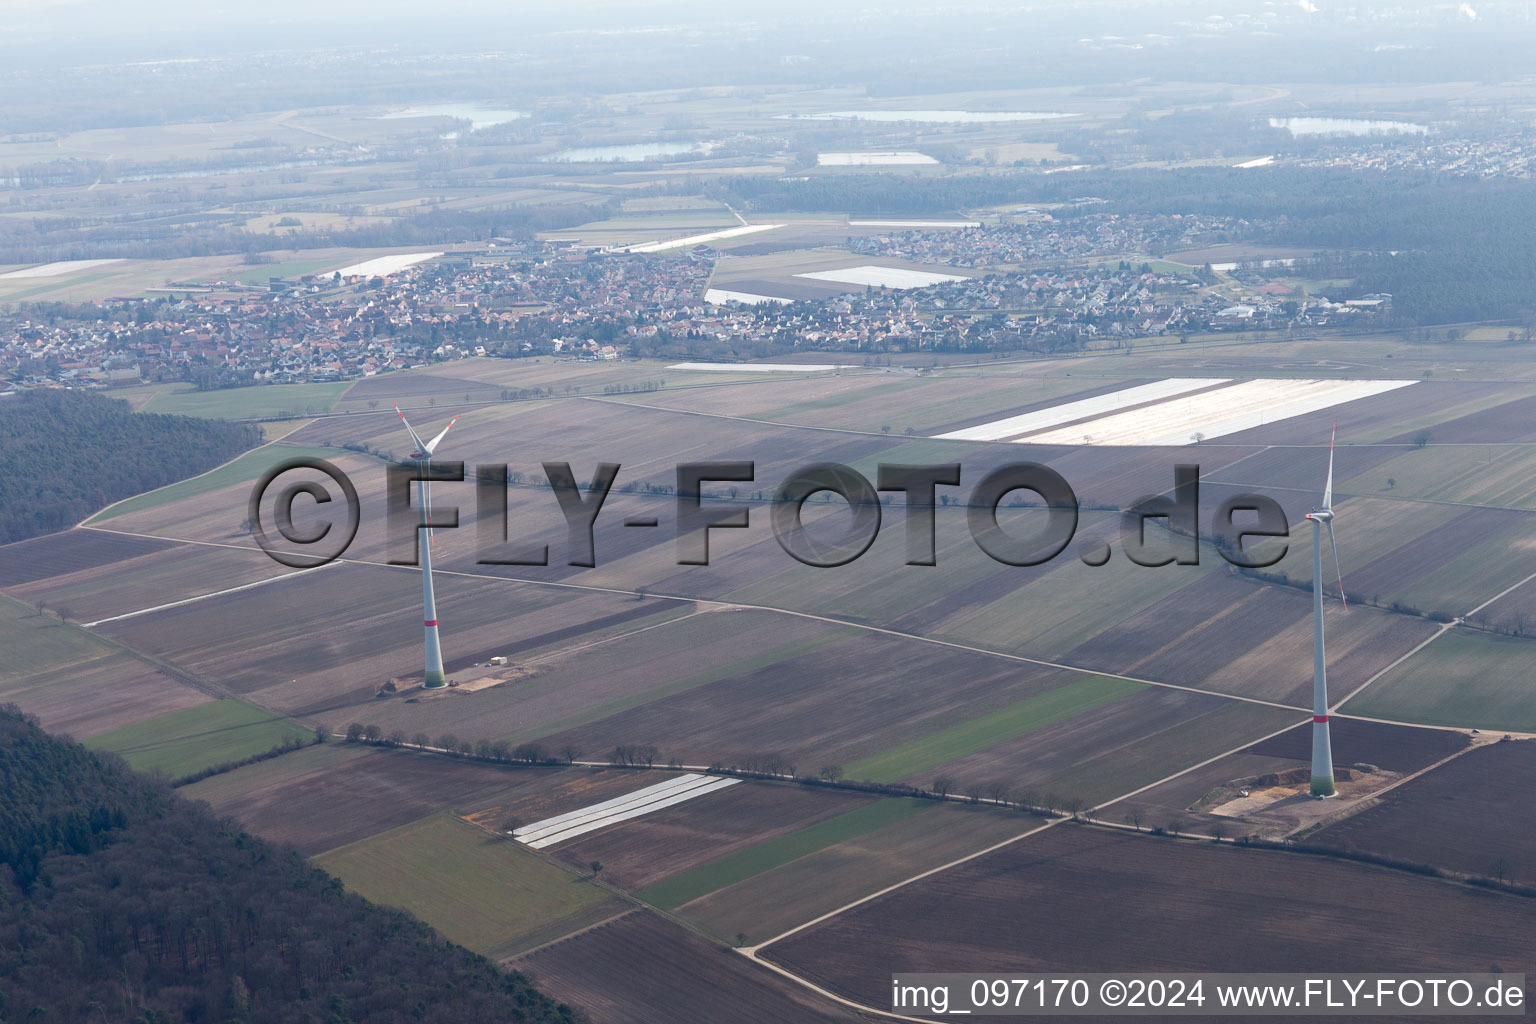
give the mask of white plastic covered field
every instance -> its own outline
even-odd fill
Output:
[[[621,796],[517,828],[511,833],[517,840],[534,849],[543,849],[594,831],[699,797],[739,783],[739,779],[688,773]]]
[[[59,261],[12,271],[0,275],[0,279],[20,279],[53,277],[78,272],[98,266],[121,262],[121,258],[95,259]]]
[[[382,256],[345,267],[335,272],[337,277],[344,278],[359,276],[369,278],[388,276],[430,259],[443,255],[443,252],[420,252]]]
[[[991,441],[1010,439],[1063,424],[1099,416],[1132,406],[1166,399],[1193,391],[1209,388],[1230,382],[1222,378],[1170,378],[970,427],[939,435],[940,439]]]
[[[1218,438],[1416,384],[1412,380],[1258,379],[1234,382],[1224,378],[1173,378],[945,433],[943,439],[1062,445],[1125,446],[1181,446]]]
[[[782,228],[785,224],[751,224],[668,240],[620,247],[625,253],[651,253],[732,238]]]
[[[799,273],[796,277],[862,286],[885,287],[900,289],[924,287],[940,283],[967,280],[964,275],[951,275],[872,265],[860,266],[833,270]]]

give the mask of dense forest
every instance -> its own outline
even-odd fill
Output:
[[[413,917],[367,903],[289,848],[276,847],[240,831],[202,806],[178,798],[161,782],[131,772],[121,760],[47,734],[13,705],[0,707],[0,1021],[245,1022],[520,1022],[572,1024],[576,1014],[537,992],[521,974],[500,972],[490,961],[445,941]]]
[[[112,502],[209,470],[261,442],[261,433],[256,426],[175,415],[133,413],[125,402],[93,393],[52,389],[0,398],[0,544],[66,528]]]

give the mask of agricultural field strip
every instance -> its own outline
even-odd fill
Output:
[[[676,370],[706,372],[807,373],[824,373],[859,368],[851,364],[787,363],[763,363],[741,364],[698,362],[682,362],[666,366],[667,370]]]
[[[1252,379],[1206,394],[1160,403],[1029,436],[1029,444],[1083,444],[1122,446],[1182,446],[1197,441],[1219,437],[1390,391],[1416,383],[1412,381],[1352,381],[1305,379]]]
[[[1190,392],[1232,383],[1231,378],[1170,378],[1094,397],[1083,399],[934,436],[940,440],[997,441],[1145,403],[1173,397]]]
[[[1035,658],[830,616],[738,600],[723,601],[648,591],[646,597],[705,606],[725,608],[750,608],[971,652],[1021,663],[1110,678],[1277,708],[1288,711],[1309,712],[1308,708],[1258,698],[1131,676],[1062,662]],[[637,592],[628,589],[434,568],[435,576],[451,576],[638,597]],[[363,565],[418,572],[419,568],[369,560],[337,559],[340,563]],[[208,541],[182,540],[183,543],[248,550],[248,546]],[[169,538],[91,526],[86,528],[158,540]]]
[[[777,942],[913,883],[948,870],[1006,847],[1022,839],[1072,819],[1058,817],[1018,835],[925,871],[835,909],[751,947],[741,947],[738,951],[754,962],[770,969],[820,995],[861,1011],[877,1014],[881,1017],[922,1023],[925,1019],[906,1017],[881,1009],[861,1004],[832,992],[758,955],[760,951]],[[1294,725],[1287,726],[1257,740],[1251,740],[1100,805],[1106,807],[1176,779],[1292,729]]]
[[[81,624],[82,628],[90,628],[199,602],[208,599],[248,590],[321,570],[338,563],[327,564],[269,578],[211,593],[198,595],[169,603],[141,609]]]
[[[740,779],[715,777],[664,795],[660,799],[637,806],[630,806],[592,821],[574,825],[542,838],[518,840],[533,849],[544,849],[594,831],[676,805],[739,783]]]
[[[872,835],[907,819],[934,812],[934,802],[912,798],[877,799],[831,818],[826,818],[793,830],[768,837],[670,876],[634,892],[635,896],[658,909],[670,912],[695,901],[825,851],[832,847]]]
[[[740,781],[736,779],[688,774],[632,793],[514,830],[513,835],[521,842],[534,848],[544,848],[601,828],[689,800]]]
[[[1455,628],[1459,620],[1469,618],[1526,584],[1536,580],[1536,572],[1526,577],[1465,613],[1456,620],[1441,624],[1436,632],[1370,677],[1354,690],[1330,706],[1330,714],[1358,696],[1373,684],[1403,664],[1438,639],[1446,635]],[[1424,727],[1424,723],[1404,722],[1388,722],[1394,724]],[[1436,728],[1451,728],[1447,727],[1430,726]],[[1371,719],[1377,721],[1385,721],[1381,719]]]

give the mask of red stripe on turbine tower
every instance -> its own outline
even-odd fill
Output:
[[[425,627],[435,627],[438,625],[438,621],[434,619],[432,620],[425,620]]]
[[[1329,722],[1329,716],[1325,715],[1314,715],[1313,720],[1314,723],[1325,724]]]

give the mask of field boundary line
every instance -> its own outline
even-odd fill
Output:
[[[1036,828],[939,866],[932,868],[822,915],[751,947],[743,947],[741,952],[756,960],[756,952],[789,936],[908,884],[995,851],[1043,830],[1075,819],[1070,816],[1052,819]],[[1250,739],[1235,747],[1099,805],[1100,810],[1193,771],[1292,729],[1301,722],[1297,722],[1255,739]]]
[[[837,995],[781,966],[758,956],[759,951],[788,937],[912,883],[973,860],[1065,822],[1077,821],[1073,816],[1053,819],[1034,829],[950,862],[925,871],[820,916],[755,945],[738,949],[742,955],[822,995],[865,1012],[873,1012],[887,1018],[903,1020],[918,1020],[854,1002]],[[1197,764],[1181,770],[1098,806],[1107,807],[1240,751],[1251,745],[1295,728],[1295,723],[1255,740],[1251,740]],[[1131,828],[1104,822],[1111,827]]]
[[[996,851],[1072,819],[1068,817],[1051,819],[1029,830],[943,864],[925,870],[904,880],[899,881],[796,926],[753,946],[739,947],[739,952],[750,959],[759,961],[758,951],[786,938],[910,884]]]
[[[922,642],[1016,662],[1083,674],[1120,679],[1135,683],[1298,712],[1308,712],[1307,708],[1264,699],[1137,677],[1111,671],[1094,669],[984,648],[958,642],[820,614],[737,600],[709,599],[647,591],[644,597],[725,609],[733,607],[770,612]],[[435,568],[434,575],[460,577],[637,597],[638,591],[620,588]],[[418,566],[403,566],[363,559],[336,559],[339,562],[420,573]],[[249,546],[182,539],[182,543],[255,550]],[[99,527],[86,528],[172,541],[176,539]]]
[[[325,569],[337,563],[334,562],[260,580],[211,593],[203,594],[156,606],[146,608],[79,624],[83,628],[90,628],[143,615],[196,603],[208,599],[248,590]]]
[[[1432,643],[1448,633],[1464,620],[1476,614],[1521,587],[1536,580],[1536,572],[1526,577],[1448,623],[1443,623],[1437,631],[1412,649],[1369,678],[1353,691],[1329,707],[1330,713],[1352,700],[1377,681]]]
[[[282,438],[275,438],[241,452],[234,457],[204,472],[175,481],[150,490],[123,498],[93,512],[74,525],[75,528],[94,528],[87,525],[90,521],[121,504],[194,480],[200,479],[224,468],[244,457],[265,448],[286,443],[284,439],[299,428],[295,428]],[[155,538],[165,540],[175,538]]]
[[[1011,661],[1072,672],[1105,676],[1157,687],[1302,713],[1311,713],[1308,708],[1246,696],[1141,678],[987,649],[961,643],[818,614],[732,600],[698,598],[647,591],[647,598],[721,609],[745,608],[796,617],[943,646]],[[636,597],[639,593],[628,589],[434,568],[435,574]],[[1440,625],[1440,631],[1423,641],[1331,706],[1330,713],[1335,712],[1382,676],[1410,658],[1454,626],[1454,622]],[[246,545],[174,538],[97,526],[84,526],[80,528],[178,543],[251,551],[257,549]],[[1344,712],[1339,716],[1403,726],[1448,731],[1467,732],[1467,727],[1403,721]],[[338,559],[338,563],[420,572],[419,567],[397,566],[368,560]],[[1466,614],[1472,614],[1536,578],[1535,573]],[[1116,797],[1112,802],[1118,802],[1142,790]]]
[[[660,593],[647,590],[645,597],[728,608],[732,607],[770,612],[932,644],[1012,661],[1083,674],[1113,678],[1141,684],[1299,712],[1309,712],[1306,708],[1263,699],[1136,677],[1111,671],[1094,669],[984,648],[962,643],[820,614],[737,600],[707,599]],[[635,591],[619,588],[458,571],[434,568],[434,574],[458,576],[581,590],[621,595],[638,596]],[[397,566],[366,560],[347,560],[351,563],[419,572],[419,567]]]
[[[507,965],[555,945],[576,937],[635,913],[643,913],[647,909],[643,906],[632,906],[600,921],[582,927],[565,935],[542,943],[499,960],[498,964]]]

